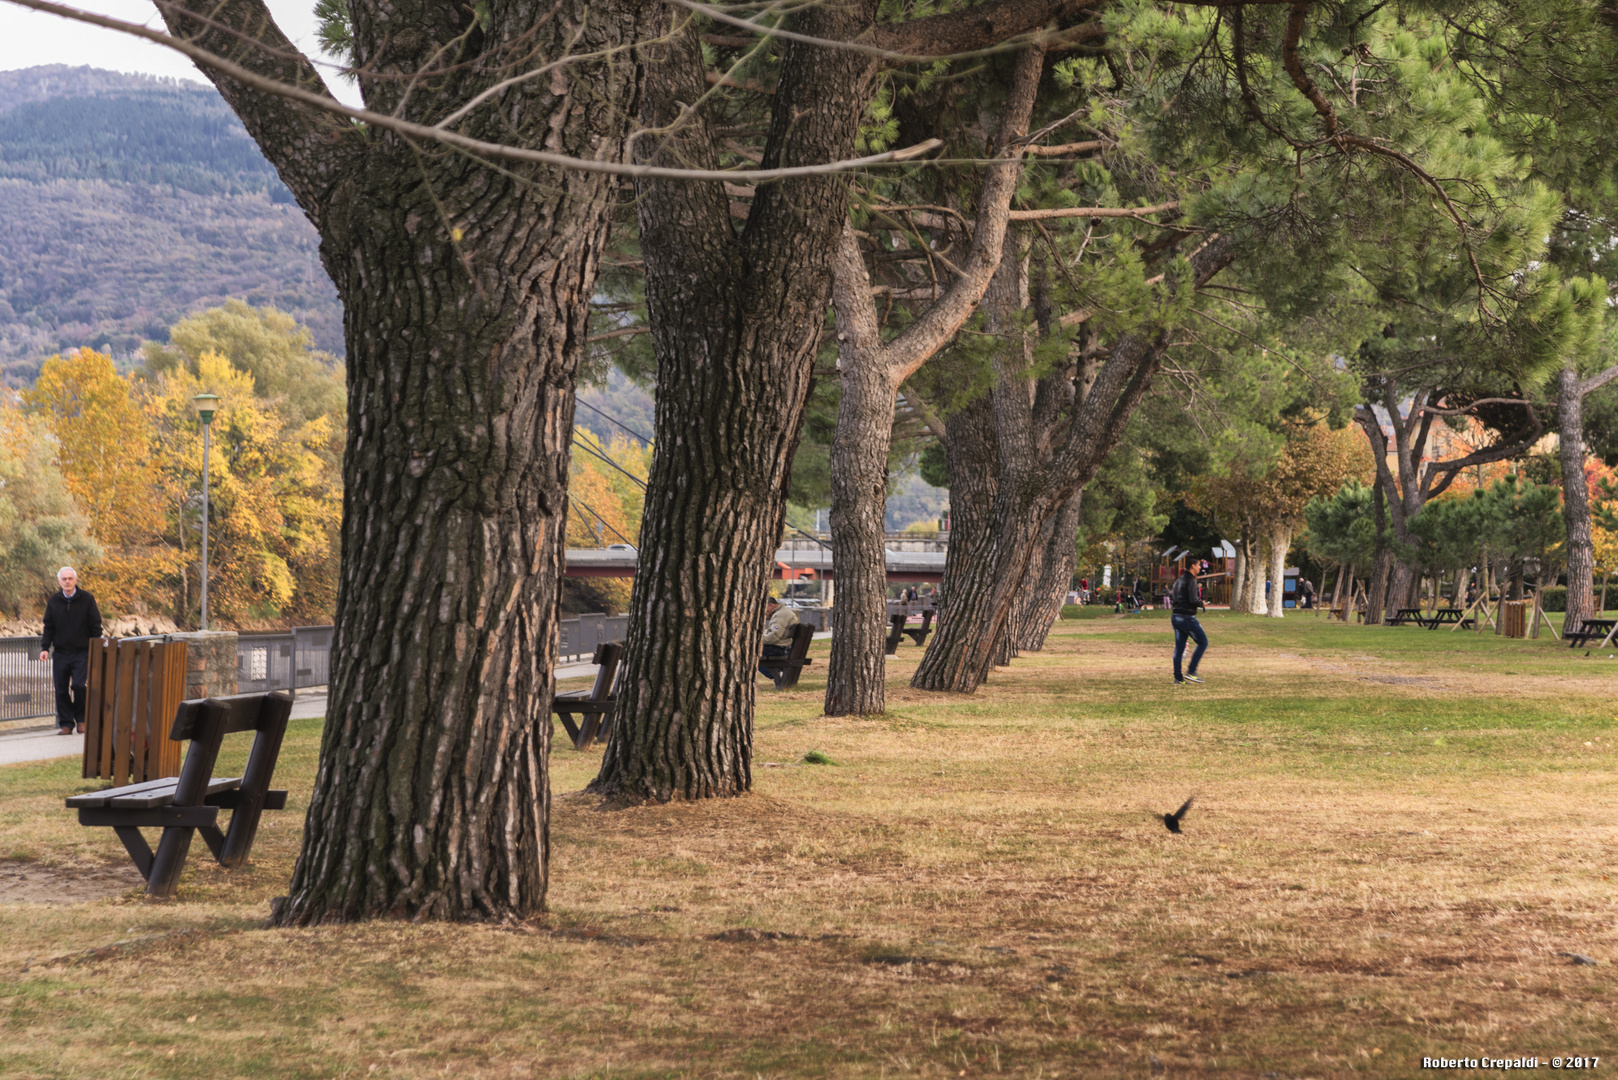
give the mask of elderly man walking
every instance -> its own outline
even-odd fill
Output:
[[[62,567],[56,576],[61,589],[49,598],[46,605],[40,658],[42,662],[50,659],[53,645],[55,650],[53,671],[59,734],[66,735],[84,731],[89,642],[102,635],[102,618],[93,595],[78,587],[78,575],[73,567]]]

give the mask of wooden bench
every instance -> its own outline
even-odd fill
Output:
[[[924,646],[927,637],[930,633],[934,609],[926,608],[921,610],[922,622],[919,627],[907,627],[908,614],[902,612],[890,613],[890,629],[886,642],[886,655],[895,655],[902,638],[907,635],[919,646]]]
[[[612,689],[625,646],[622,641],[597,644],[592,661],[599,666],[591,691],[556,695],[553,699],[553,712],[558,714],[576,750],[583,750],[598,738],[605,742],[614,715],[616,699]]]
[[[1587,645],[1593,641],[1602,642],[1618,623],[1618,619],[1583,619],[1578,630],[1567,635],[1570,648],[1576,648]]]
[[[263,810],[285,808],[287,793],[268,789],[291,713],[292,699],[282,692],[180,702],[168,739],[191,742],[179,775],[67,798],[66,807],[77,809],[81,825],[112,827],[146,880],[148,897],[172,897],[191,845],[193,833],[199,831],[220,864],[230,869],[244,864],[249,856]],[[212,776],[224,736],[249,731],[257,732],[241,777],[218,780]],[[155,855],[140,831],[144,826],[164,829]],[[233,810],[227,832],[218,828],[218,816],[221,809]]]
[[[815,631],[813,626],[805,623],[798,623],[791,628],[792,640],[786,657],[761,657],[759,666],[775,669],[774,685],[777,690],[795,687],[798,683],[802,668],[813,663],[807,655]]]

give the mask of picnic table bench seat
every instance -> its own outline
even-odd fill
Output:
[[[925,608],[921,610],[922,621],[919,627],[907,627],[908,614],[901,612],[890,612],[890,629],[886,642],[886,655],[894,655],[904,636],[909,636],[917,646],[924,646],[927,637],[931,631],[931,624],[935,611],[931,608]]]
[[[288,792],[268,789],[293,705],[289,696],[279,692],[180,702],[169,737],[172,741],[191,741],[179,775],[68,797],[66,807],[77,810],[81,825],[112,827],[147,883],[147,896],[172,897],[196,832],[200,832],[220,865],[231,869],[247,862],[263,810],[285,808]],[[256,733],[242,776],[217,779],[212,775],[224,736],[251,731]],[[155,854],[139,829],[164,829]],[[233,812],[226,832],[218,827],[219,812],[227,809]]]
[[[1567,638],[1570,648],[1577,648],[1588,644],[1593,641],[1598,642],[1604,640],[1618,623],[1618,619],[1597,618],[1597,619],[1583,619],[1578,630],[1567,634]]]
[[[775,689],[780,690],[795,687],[798,683],[802,668],[813,663],[807,656],[816,629],[807,623],[798,623],[791,628],[792,637],[787,657],[761,657],[760,667],[774,669],[776,673],[773,678]]]
[[[583,750],[598,738],[605,742],[615,713],[616,697],[613,691],[614,682],[625,646],[623,642],[608,642],[597,645],[592,661],[599,666],[591,691],[554,695],[552,710],[561,720],[576,750]]]

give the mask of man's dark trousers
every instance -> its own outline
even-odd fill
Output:
[[[1173,614],[1171,620],[1175,635],[1174,668],[1174,678],[1177,683],[1183,681],[1182,668],[1182,659],[1188,637],[1198,643],[1189,664],[1188,673],[1195,676],[1200,661],[1208,645],[1207,637],[1195,615]]]
[[[71,730],[84,722],[86,711],[88,650],[65,650],[58,647],[53,654],[53,671],[56,695],[56,707],[58,727],[64,730]],[[72,698],[68,697],[70,685],[72,690]]]
[[[759,667],[759,672],[767,678],[775,679],[779,678],[783,668],[779,666],[771,666],[768,662],[772,659],[783,659],[790,655],[790,647],[782,645],[763,645],[762,650],[762,660]]]

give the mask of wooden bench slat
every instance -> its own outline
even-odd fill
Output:
[[[113,809],[146,809],[169,805],[174,800],[177,784],[166,789],[159,788],[147,792],[115,798],[109,801],[108,806]],[[210,781],[205,791],[205,796],[228,790],[232,790],[242,786],[239,778]]]
[[[125,786],[105,789],[70,797],[66,801],[66,807],[71,808],[91,807],[103,805],[112,798],[136,794],[166,785],[171,786],[176,783],[176,778],[168,777]]]

